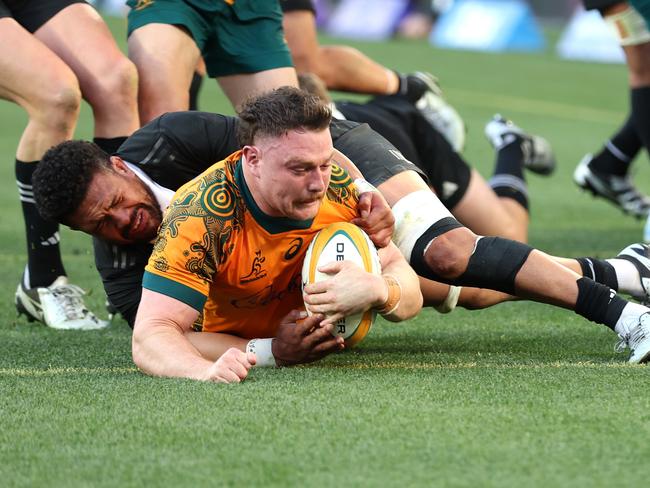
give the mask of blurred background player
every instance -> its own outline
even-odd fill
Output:
[[[38,213],[34,204],[32,189],[32,175],[41,157],[48,148],[73,137],[82,96],[92,106],[95,124],[95,142],[107,152],[113,152],[139,125],[136,104],[137,76],[134,66],[119,50],[107,27],[94,9],[81,0],[24,1],[0,0],[0,97],[18,104],[27,112],[29,120],[16,151],[15,171],[26,228],[28,263],[15,296],[16,308],[31,320],[43,321],[47,326],[63,329],[93,329],[105,326],[84,306],[81,288],[69,283],[61,258],[58,225],[44,220]]]
[[[607,0],[583,0],[586,9],[597,9],[617,37],[625,53],[629,76],[631,112],[625,122],[596,155],[588,154],[581,160],[574,173],[574,180],[578,186],[590,191],[596,196],[601,197],[620,207],[624,212],[639,218],[646,218],[650,209],[650,198],[637,189],[629,176],[630,164],[642,148],[650,148],[650,31],[647,24],[647,13],[644,15],[626,2]]]
[[[204,60],[208,76],[216,79],[235,109],[249,96],[284,85],[297,86],[295,71],[282,33],[282,14],[277,0],[264,1],[246,0],[229,1],[221,0],[130,0],[126,3],[131,7],[128,17],[128,43],[129,57],[137,66],[139,77],[139,107],[142,124],[163,113],[189,109],[189,90],[201,58]]]
[[[350,92],[383,95],[399,94],[417,106],[429,120],[451,143],[456,151],[462,150],[465,140],[465,128],[461,118],[452,107],[445,103],[436,78],[427,73],[400,74],[377,63],[358,50],[349,46],[339,45],[321,46],[317,37],[316,10],[313,0],[280,0],[284,16],[283,23],[286,38],[298,74],[312,73],[322,79],[328,89]]]

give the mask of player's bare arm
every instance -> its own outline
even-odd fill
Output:
[[[132,342],[132,353],[135,364],[145,373],[153,376],[178,377],[217,382],[238,382],[246,378],[248,371],[257,361],[254,355],[235,348],[230,348],[216,362],[205,359],[185,336],[198,316],[196,310],[180,301],[165,295],[144,288],[134,328]]]
[[[321,272],[332,274],[331,279],[307,285],[304,290],[304,299],[311,312],[327,314],[327,318],[321,324],[332,324],[344,317],[371,309],[376,309],[387,319],[393,321],[401,321],[415,316],[422,307],[422,296],[417,275],[407,263],[395,245],[392,244],[378,251],[382,267],[382,275],[376,275],[367,272],[353,263],[344,261],[330,263],[320,268]]]
[[[316,361],[331,353],[344,349],[344,338],[332,335],[333,327],[320,324],[324,317],[320,315],[307,316],[304,310],[294,310],[284,317],[280,323],[275,337],[270,339],[271,343],[271,351],[274,358],[274,364],[265,364],[269,366],[286,366]],[[231,348],[236,348],[245,352],[249,340],[228,334],[199,332],[189,331],[184,335],[206,360],[216,361]]]

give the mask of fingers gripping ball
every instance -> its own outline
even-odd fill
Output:
[[[367,272],[379,275],[381,271],[380,261],[375,247],[365,232],[355,225],[345,222],[330,225],[322,230],[315,236],[307,250],[303,263],[302,274],[303,289],[306,285],[329,279],[329,275],[319,272],[318,268],[326,264],[336,261],[352,261]],[[365,312],[349,316],[336,322],[334,329],[335,334],[344,338],[346,347],[352,347],[365,338],[374,322],[376,317],[376,312],[372,309]]]

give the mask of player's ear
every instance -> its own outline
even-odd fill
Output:
[[[125,174],[129,173],[129,169],[121,158],[117,156],[110,156],[110,164],[113,170],[121,174]]]
[[[245,145],[242,149],[242,154],[244,158],[245,163],[250,171],[254,174],[257,174],[261,156],[261,150],[256,146]]]

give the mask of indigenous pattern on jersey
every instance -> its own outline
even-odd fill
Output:
[[[311,220],[302,221],[264,215],[254,201],[244,180],[240,160],[242,152],[237,152],[218,163],[178,190],[165,216],[144,276],[142,287],[173,297],[202,312],[194,329],[212,332],[223,332],[246,338],[274,336],[280,321],[289,311],[303,307],[301,288],[301,267],[309,242],[319,230],[334,222],[349,221],[357,215],[358,192],[347,172],[333,165],[329,187],[317,216]]]

